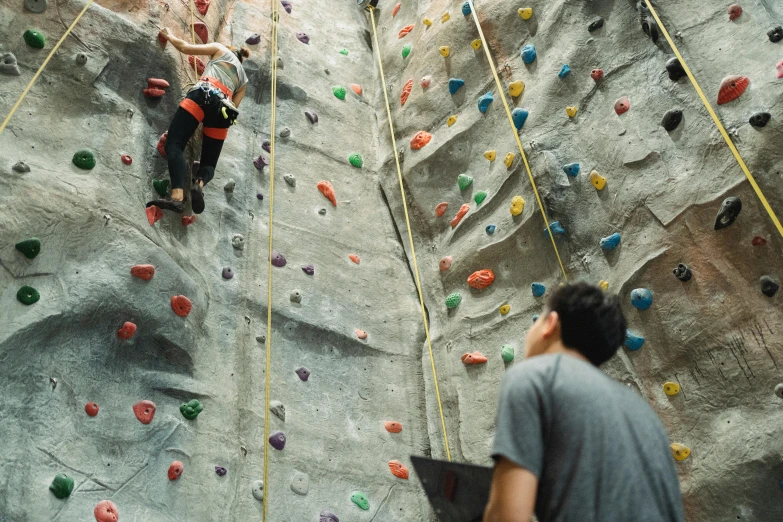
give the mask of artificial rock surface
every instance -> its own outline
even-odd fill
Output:
[[[105,0],[92,6],[47,67],[0,138],[0,520],[90,520],[96,503],[111,498],[123,518],[160,521],[260,519],[261,505],[251,490],[263,475],[265,351],[269,214],[269,170],[252,166],[270,132],[270,2],[257,0],[213,0],[203,20],[218,42],[239,44],[254,33],[262,35],[244,64],[250,81],[238,124],[230,131],[214,180],[205,191],[207,211],[187,228],[171,213],[150,228],[143,204],[154,197],[152,180],[167,178],[166,162],[154,149],[192,78],[185,59],[157,42],[157,27],[166,25],[183,37],[190,14],[185,4]],[[780,400],[773,393],[783,362],[781,294],[769,299],[758,290],[761,275],[783,277],[782,242],[687,79],[671,83],[664,68],[672,53],[663,38],[655,45],[641,31],[634,1],[508,3],[504,0],[484,0],[475,6],[504,85],[522,79],[525,92],[508,102],[531,112],[520,134],[550,220],[561,222],[568,234],[556,239],[569,279],[604,280],[622,297],[631,330],[647,339],[639,352],[622,351],[605,366],[608,373],[638,390],[660,414],[673,440],[692,449],[689,459],[678,463],[689,522],[780,519]],[[369,20],[351,1],[299,0],[289,14],[280,8],[277,132],[288,126],[291,135],[276,141],[274,248],[288,263],[273,269],[271,397],[285,406],[285,421],[271,414],[269,432],[285,432],[285,450],[269,449],[268,520],[316,521],[322,509],[344,520],[411,521],[432,518],[408,455],[446,456],[420,310],[411,272],[410,251]],[[470,48],[478,32],[457,1],[404,2],[395,18],[385,3],[375,14],[422,282],[452,458],[488,465],[503,346],[512,346],[521,361],[524,333],[546,298],[531,295],[532,281],[554,289],[563,280],[526,172],[518,156],[511,169],[483,157],[484,150],[519,153],[483,50]],[[783,50],[764,35],[783,20],[783,7],[760,0],[744,3],[742,16],[729,24],[725,5],[685,0],[658,9],[774,209],[783,209],[781,116],[775,105],[783,89],[773,72]],[[84,4],[72,0],[34,15],[17,0],[0,4],[0,51],[15,54],[22,75],[0,77],[4,117],[62,33]],[[739,99],[716,108],[717,85],[730,74],[750,76],[751,84]],[[734,225],[715,232],[713,225],[720,204],[728,196],[741,196],[744,208]],[[47,490],[54,476],[63,471],[76,480],[71,496],[61,501]],[[144,399],[157,403],[157,414],[149,426],[138,423],[130,407]],[[655,298],[649,311],[635,310],[628,297],[633,288],[650,288]],[[482,268],[494,271],[495,281],[483,291],[467,287],[467,276]],[[143,97],[146,78],[164,78],[172,85],[159,100]],[[13,245],[32,236],[42,240],[41,253],[29,261]],[[20,35],[32,26],[48,36],[44,50],[29,48]],[[92,150],[98,164],[91,170],[78,169],[70,159],[80,149]],[[173,314],[169,299],[184,294],[194,305],[187,318]],[[665,112],[681,108],[683,122],[669,134],[659,125]],[[21,285],[35,286],[42,298],[28,307],[15,300]],[[178,406],[195,398],[205,407],[196,420],[183,419]],[[155,276],[147,282],[129,275],[133,264],[154,264]],[[363,94],[334,98],[332,85],[363,85]],[[401,461],[413,475],[406,482],[389,473],[388,461]],[[605,253],[598,240],[618,231],[623,235],[619,248]],[[411,54],[403,59],[398,32],[411,23]],[[753,128],[747,118],[762,110],[773,114],[766,128]],[[486,364],[465,366],[459,356],[477,351],[489,356]],[[689,265],[694,277],[683,284],[671,272],[680,262]],[[519,52],[526,43],[536,45],[537,61],[525,66]],[[315,187],[324,179],[335,187],[336,208]],[[418,151],[406,145],[422,129],[433,139]],[[175,459],[188,471],[170,484],[165,472]],[[138,325],[133,338],[121,341],[115,333],[128,320]],[[608,179],[604,190],[597,192],[587,177],[594,168]],[[447,223],[465,202],[472,208],[455,228]],[[627,95],[633,108],[618,117],[612,105]],[[415,84],[404,107],[395,100],[410,78]],[[515,194],[527,201],[521,216],[508,212]],[[475,104],[489,91],[496,98],[483,115]],[[662,389],[665,381],[679,382],[681,393],[669,398]],[[355,490],[367,494],[369,511],[350,501]],[[560,167],[580,162],[582,174],[570,179]],[[304,473],[310,482],[305,496],[291,489]],[[463,78],[466,85],[451,97],[448,79]],[[475,179],[464,192],[454,182],[460,173]],[[453,311],[443,303],[455,291],[464,297]],[[398,434],[383,429],[387,419],[405,426]],[[83,412],[90,400],[101,406],[95,418]],[[244,250],[232,248],[232,235],[244,235]],[[347,163],[351,154],[362,155],[361,171]],[[535,14],[523,21],[516,9],[531,6]],[[450,208],[438,219],[433,208],[445,200]],[[588,25],[600,15],[604,27],[588,33]],[[556,75],[565,62],[573,72],[561,80]],[[449,270],[438,269],[442,257],[454,257]],[[230,177],[237,182],[232,193],[220,189]],[[312,372],[305,382],[294,371],[301,366]],[[478,209],[473,191],[489,194]],[[589,77],[596,67],[605,72],[598,83]],[[751,246],[754,235],[768,239],[764,246]],[[565,115],[566,106],[579,107],[575,118]],[[285,174],[296,175],[295,186],[282,182]],[[319,115],[318,123],[309,123],[305,110]],[[425,90],[416,79],[433,77]],[[30,172],[12,169],[21,160]],[[230,265],[234,278],[220,276]]]

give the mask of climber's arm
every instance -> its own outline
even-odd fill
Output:
[[[199,55],[212,56],[217,53],[221,54],[227,51],[225,49],[221,44],[215,42],[204,44],[192,44],[174,36],[169,28],[163,28],[160,32],[160,36],[168,40],[180,52],[187,55]]]
[[[244,85],[238,89],[237,90],[233,95],[232,100],[233,104],[237,107],[239,107],[240,103],[242,100],[245,94],[246,89],[246,85]]]

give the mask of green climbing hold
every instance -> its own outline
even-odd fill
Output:
[[[484,191],[479,191],[474,195],[474,199],[477,205],[480,205],[487,196],[487,193]]]
[[[462,297],[460,293],[455,292],[446,297],[446,304],[447,308],[452,309],[457,307],[461,303]]]
[[[473,182],[473,178],[465,174],[460,174],[458,177],[458,185],[460,189],[460,190],[464,190],[469,187],[472,183]]]
[[[366,494],[360,491],[354,491],[351,496],[351,501],[364,510],[369,510],[369,501]]]
[[[348,50],[344,48],[339,51],[341,55],[347,56],[348,54]]]
[[[72,493],[74,486],[74,479],[62,473],[56,475],[49,487],[49,488],[59,500],[68,497]]]
[[[165,179],[163,180],[153,180],[153,187],[155,190],[161,197],[165,197],[168,193],[170,186],[170,180]]]
[[[349,161],[354,167],[361,168],[363,164],[363,161],[361,155],[357,153],[356,153],[349,155]]]
[[[29,306],[37,302],[40,298],[39,292],[35,289],[29,286],[25,285],[20,288],[17,293],[17,299],[22,303]]]
[[[38,49],[44,48],[45,44],[45,38],[43,34],[39,31],[32,29],[28,29],[23,35],[25,42],[31,47]]]
[[[199,414],[203,411],[204,407],[197,399],[193,399],[187,403],[181,405],[180,410],[182,414],[186,419],[191,420],[196,419]]]
[[[344,100],[346,96],[346,90],[344,87],[340,86],[333,86],[332,89],[335,96],[336,97],[341,100]]]
[[[40,253],[41,243],[38,238],[31,238],[19,242],[15,244],[16,249],[20,251],[23,255],[29,259],[33,259]]]
[[[501,350],[501,354],[503,361],[507,363],[513,361],[514,357],[514,350],[513,346],[507,344],[503,346]]]
[[[410,45],[412,44],[406,44],[402,49],[402,57],[405,58],[410,54],[412,46]]]
[[[72,162],[78,167],[85,170],[90,170],[96,166],[96,160],[94,155],[91,151],[84,149],[76,152],[73,157]]]

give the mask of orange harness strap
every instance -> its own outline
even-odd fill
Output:
[[[200,124],[203,121],[205,116],[202,108],[194,101],[188,98],[184,98],[179,106],[195,117]]]
[[[222,91],[227,97],[232,98],[233,93],[229,88],[220,82],[220,81],[213,77],[206,76],[201,77],[201,81],[207,82]]]
[[[229,128],[223,128],[203,127],[203,134],[211,138],[224,141],[227,137]]]

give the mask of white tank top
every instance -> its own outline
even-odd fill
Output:
[[[241,63],[233,52],[230,51],[217,58],[209,61],[206,66],[204,72],[204,76],[210,76],[215,78],[228,88],[234,93],[249,81]]]

